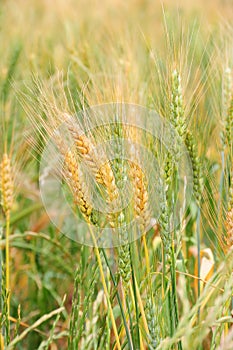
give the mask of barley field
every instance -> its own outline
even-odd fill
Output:
[[[233,0],[166,0],[162,1],[142,0],[86,0],[1,0],[0,5],[0,282],[0,349],[103,350],[147,350],[233,350],[233,18]]]

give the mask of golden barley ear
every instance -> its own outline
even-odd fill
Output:
[[[95,146],[92,140],[84,134],[77,124],[75,120],[68,116],[66,119],[66,123],[68,124],[68,128],[73,138],[76,148],[78,156],[83,159],[88,167],[94,175],[98,183],[104,185],[106,189],[108,197],[107,202],[111,203],[117,198],[118,194],[117,188],[114,175],[111,166],[107,160],[103,165],[99,166],[99,162],[98,158],[95,154],[94,150]]]
[[[88,203],[87,196],[85,192],[81,183],[79,171],[79,166],[76,155],[74,150],[69,149],[62,139],[59,134],[56,134],[55,141],[59,151],[64,159],[62,174],[73,195],[74,202],[79,208],[83,216],[88,223],[90,223],[92,214],[92,206]]]
[[[130,167],[130,175],[133,186],[134,194],[134,210],[136,218],[140,226],[140,230],[144,233],[147,226],[148,226],[149,222],[150,214],[148,198],[148,194],[147,187],[145,181],[145,177],[141,168],[137,165],[131,162]]]
[[[94,175],[97,176],[98,172],[98,163],[93,151],[94,150],[94,146],[92,142],[83,132],[79,127],[74,119],[68,116],[67,118],[66,116],[66,122],[75,144],[78,156],[85,161],[86,164],[91,170]]]
[[[92,208],[89,204],[87,200],[81,184],[78,169],[78,164],[73,153],[69,150],[65,155],[64,163],[65,169],[66,178],[69,186],[73,194],[74,198],[74,203],[78,205],[82,214],[87,222],[91,221]]]
[[[14,186],[13,175],[10,158],[9,157],[6,152],[5,154],[4,152],[0,166],[0,186],[1,200],[1,204],[5,216],[8,217],[10,216],[10,212],[12,208],[13,204],[13,192]]]

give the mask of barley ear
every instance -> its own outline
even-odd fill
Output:
[[[186,124],[184,116],[184,109],[183,98],[182,93],[181,78],[177,70],[174,70],[172,74],[171,98],[170,109],[170,120],[176,130],[181,138],[185,138],[184,137],[186,130]]]
[[[148,193],[144,174],[143,173],[141,168],[137,165],[131,162],[130,167],[130,175],[133,186],[134,196],[134,212],[137,220],[139,224],[140,231],[144,234],[149,222],[150,218],[150,214],[148,198]]]
[[[192,164],[193,176],[193,189],[195,198],[199,206],[199,204],[200,204],[203,186],[203,182],[201,168],[200,161],[198,156],[196,143],[195,143],[193,135],[188,131],[186,134],[185,139],[185,143],[189,153],[190,159]]]
[[[229,147],[232,152],[232,144],[233,114],[233,92],[232,75],[232,71],[229,67],[225,71],[224,77],[223,96],[223,115],[224,129],[222,133],[222,141],[223,147],[229,146]]]
[[[3,209],[4,215],[9,218],[13,203],[13,190],[14,188],[12,171],[10,159],[6,153],[4,153],[3,156],[2,161],[0,165],[0,187],[1,201],[1,205]]]

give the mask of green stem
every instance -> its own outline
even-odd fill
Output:
[[[198,259],[198,279],[198,300],[200,296],[200,275],[201,261],[201,257],[200,236],[200,217],[201,213],[199,205],[198,208],[196,223],[196,231],[197,245],[197,249],[198,255],[197,253]],[[198,309],[198,326],[200,323],[200,306]],[[200,346],[199,347],[200,349]]]
[[[98,264],[103,287],[109,310],[111,320],[116,342],[117,349],[120,350],[121,350],[121,346],[120,342],[117,328],[114,316],[113,310],[111,304],[110,296],[109,295],[108,290],[105,279],[104,274],[103,268],[99,251],[99,248],[97,247],[95,238],[91,230],[90,231],[95,244],[94,249]]]
[[[7,309],[8,319],[10,316],[10,251],[9,253],[10,246],[9,242],[10,230],[10,216],[8,213],[6,216],[6,224],[5,237],[6,241],[5,250],[6,268],[6,291],[8,295],[7,296]]]
[[[171,276],[172,294],[172,300],[174,307],[174,311],[173,316],[174,324],[173,329],[176,330],[178,326],[179,320],[178,304],[177,299],[176,280],[176,265],[174,249],[174,243],[173,241],[171,248],[171,264],[170,268]],[[181,350],[182,350],[182,344],[180,340],[178,343],[178,349]]]
[[[200,207],[198,207],[197,217],[196,222],[196,235],[197,243],[198,267],[198,298],[200,297],[200,274],[201,256],[200,237]],[[199,313],[200,309],[198,312]]]
[[[132,350],[132,343],[131,338],[127,324],[126,318],[124,312],[123,307],[118,290],[116,289],[116,294],[117,298],[120,308],[123,320],[123,323],[125,328],[126,334],[128,341],[129,349]],[[104,257],[106,263],[108,267],[113,284],[115,288],[117,288],[117,283],[115,279],[114,275],[112,271],[108,260],[106,254],[105,250],[102,247],[100,250],[102,253]]]

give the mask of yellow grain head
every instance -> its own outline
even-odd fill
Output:
[[[4,152],[0,166],[0,185],[1,201],[1,205],[3,209],[4,213],[6,217],[9,217],[13,204],[13,192],[14,186],[13,175],[10,158],[9,157],[6,152],[5,154]]]

